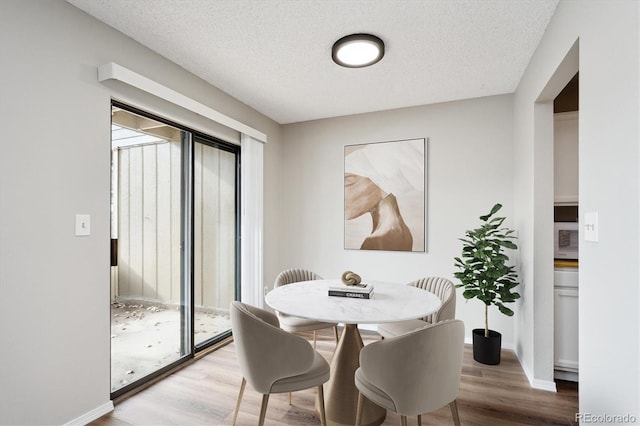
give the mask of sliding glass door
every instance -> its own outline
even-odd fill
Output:
[[[112,185],[111,208],[112,227],[111,334],[111,397],[116,397],[173,367],[200,350],[230,334],[229,303],[238,297],[238,198],[239,148],[114,102],[112,109]]]

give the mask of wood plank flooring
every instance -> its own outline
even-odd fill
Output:
[[[233,343],[230,343],[132,396],[116,403],[115,410],[92,423],[93,426],[199,425],[230,425],[241,380]],[[473,361],[471,346],[466,344],[460,391],[457,399],[461,425],[575,425],[574,417],[578,409],[578,391],[576,383],[558,381],[558,393],[531,389],[522,369],[513,352],[504,350],[500,366],[488,366]],[[293,393],[292,405],[288,404],[288,394],[275,394],[270,397],[266,425],[320,425],[314,413],[315,389]],[[247,385],[238,418],[237,425],[257,425],[261,396]],[[437,411],[423,415],[423,425],[453,425],[449,407],[445,406]],[[332,331],[319,331],[317,348],[329,361],[335,346]],[[400,417],[389,411],[383,426],[400,425]],[[362,333],[365,344],[380,339],[376,333]],[[417,418],[409,418],[409,425],[417,425]]]

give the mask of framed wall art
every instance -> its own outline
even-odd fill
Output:
[[[423,252],[426,250],[426,203],[426,139],[417,139],[350,145],[344,147],[344,239],[345,249]]]

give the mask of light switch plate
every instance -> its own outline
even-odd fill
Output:
[[[76,236],[87,236],[91,235],[90,215],[86,214],[76,214],[75,233]]]
[[[591,242],[598,242],[598,212],[586,212],[584,216],[584,240]]]

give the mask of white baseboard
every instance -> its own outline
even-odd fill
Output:
[[[517,352],[515,352],[517,358],[532,388],[542,390],[553,392],[557,392],[556,385],[554,381],[550,381],[535,379],[531,371],[524,366],[519,357]]]
[[[579,380],[578,372],[572,371],[565,371],[556,369],[554,372],[554,376],[556,379],[575,382],[578,382]]]
[[[114,410],[114,406],[112,401],[109,402],[97,407],[90,411],[76,418],[65,424],[65,426],[83,426]]]
[[[535,389],[543,390],[553,392],[557,392],[557,390],[556,385],[554,381],[547,381],[535,379],[529,379],[531,387]]]

